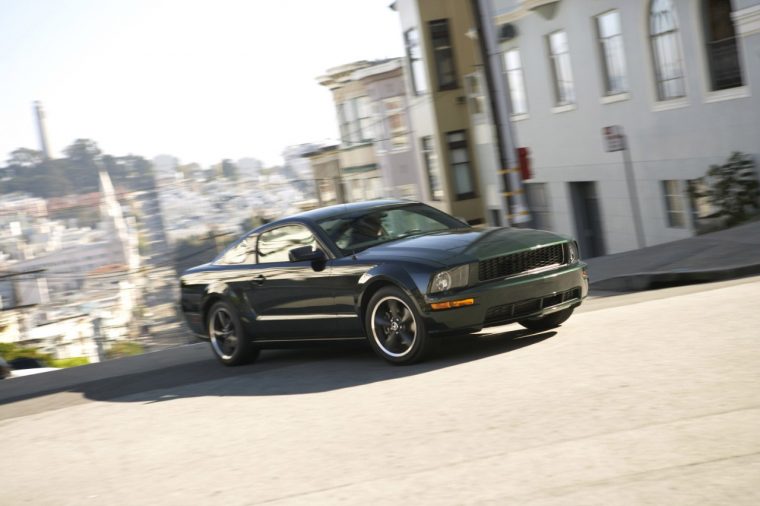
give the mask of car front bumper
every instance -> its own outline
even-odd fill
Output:
[[[539,317],[569,308],[577,307],[588,294],[588,283],[586,263],[578,263],[552,270],[483,283],[445,296],[425,296],[422,309],[428,331],[432,334],[442,334],[466,331],[477,331],[485,327],[494,326]],[[473,305],[441,310],[433,310],[430,304],[442,302],[469,299],[474,299]]]

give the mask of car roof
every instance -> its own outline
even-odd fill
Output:
[[[315,222],[338,217],[355,213],[359,213],[402,205],[417,204],[418,202],[409,200],[393,199],[380,199],[374,200],[334,205],[302,212],[281,219],[274,222],[275,223],[294,220]]]

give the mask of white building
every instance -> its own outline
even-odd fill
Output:
[[[495,0],[505,70],[509,82],[513,116],[518,145],[530,149],[534,176],[528,185],[536,225],[577,236],[586,257],[608,254],[688,237],[696,232],[698,207],[689,197],[690,182],[705,175],[711,164],[721,164],[735,151],[747,153],[760,162],[760,0],[575,0],[533,1]],[[623,128],[635,184],[627,183],[623,152],[606,152],[601,129],[612,126]]]

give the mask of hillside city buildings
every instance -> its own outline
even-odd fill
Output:
[[[317,206],[383,197],[418,199],[478,226],[534,226],[577,237],[584,257],[615,253],[687,237],[711,227],[715,212],[698,194],[710,165],[723,163],[733,152],[743,152],[760,161],[760,0],[397,0],[390,6],[398,15],[403,57],[350,62],[324,71],[314,85],[330,90],[339,140],[299,144],[284,148],[282,167],[267,167],[255,158],[224,160],[208,168],[163,154],[152,160],[154,186],[131,191],[115,189],[106,171],[99,174],[100,192],[48,199],[19,194],[0,195],[0,341],[35,345],[62,358],[80,356],[99,361],[109,343],[151,333],[153,326],[136,327],[136,314],[151,315],[163,303],[166,324],[174,325],[172,291],[159,292],[156,286],[177,286],[172,262],[190,240],[213,238],[215,251],[254,224]],[[51,218],[56,212],[77,206],[99,209],[95,226]],[[46,145],[41,104],[34,104],[43,149]]]
[[[136,222],[133,217],[125,217],[108,174],[100,171],[100,220],[95,228],[74,226],[48,218],[46,202],[42,199],[11,195],[2,199],[0,218],[0,272],[0,342],[14,342],[38,348],[59,358],[86,357],[92,362],[100,360],[104,351],[98,348],[98,339],[114,341],[127,339],[141,281]]]

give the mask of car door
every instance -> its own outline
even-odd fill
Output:
[[[257,245],[257,266],[254,277],[250,280],[246,292],[246,301],[255,320],[255,340],[301,339],[331,337],[334,330],[335,311],[333,294],[330,284],[330,269],[326,262],[301,261],[292,263],[289,259],[289,250],[305,246],[325,250],[308,227],[299,223],[291,223],[269,229],[259,234]]]

